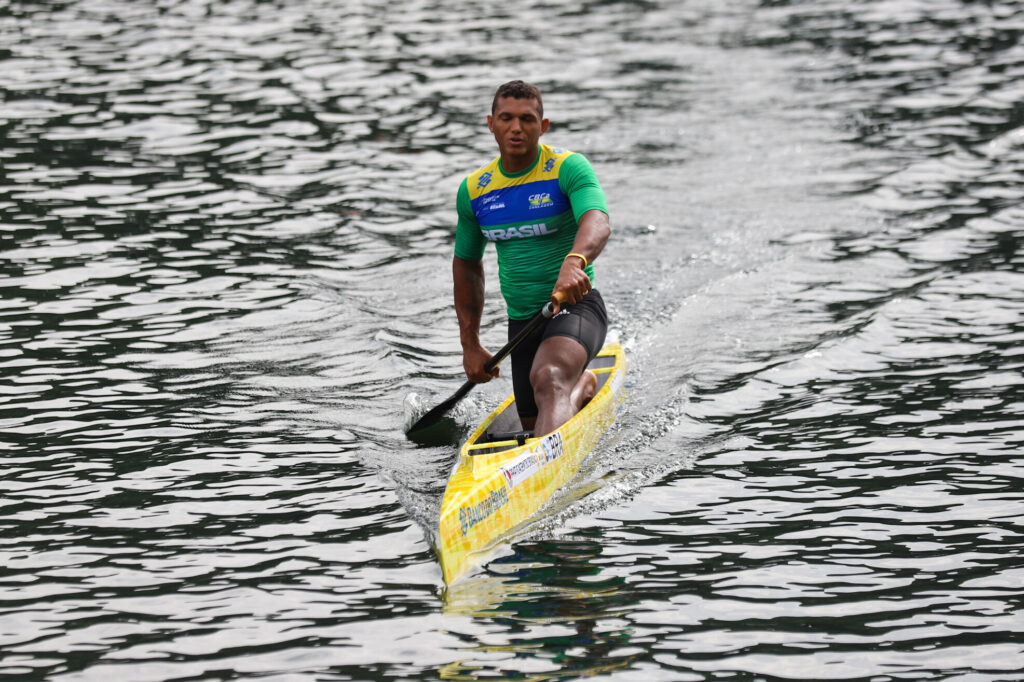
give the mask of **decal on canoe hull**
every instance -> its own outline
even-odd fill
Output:
[[[537,459],[532,452],[528,451],[522,454],[514,460],[500,467],[501,474],[502,473],[509,488],[513,488],[529,478],[540,469]]]
[[[459,522],[462,535],[465,536],[468,530],[489,517],[508,502],[508,488],[503,485],[498,488],[491,490],[483,500],[474,506],[462,506],[459,510]]]
[[[564,444],[561,432],[556,431],[545,438],[515,459],[499,468],[510,490],[531,477],[543,467],[561,457],[564,451]]]
[[[558,459],[564,453],[564,449],[562,433],[556,431],[543,439],[538,446],[536,446],[531,450],[537,458],[541,466],[543,466]]]

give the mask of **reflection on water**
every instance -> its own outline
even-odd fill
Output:
[[[510,10],[463,3],[300,2],[77,2],[0,4],[0,138],[0,528],[0,673],[15,679],[347,679],[607,676],[616,679],[1024,679],[1021,552],[1024,274],[1019,246],[1024,228],[1024,11],[1012,2],[630,2],[529,4]],[[446,590],[430,545],[452,448],[414,448],[403,436],[407,399],[443,400],[463,381],[449,279],[454,191],[463,174],[495,153],[482,121],[496,83],[519,76],[542,84],[552,141],[590,156],[609,194],[615,237],[596,267],[615,329],[630,355],[629,400],[613,430],[573,485],[479,573]],[[504,379],[478,388],[458,409],[468,426],[510,389]],[[492,283],[485,310],[485,338],[501,345],[503,304]]]

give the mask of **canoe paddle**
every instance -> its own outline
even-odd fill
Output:
[[[449,443],[454,430],[449,424],[447,428],[437,428],[443,417],[478,384],[467,380],[452,396],[429,411],[413,424],[407,432],[407,437],[414,442],[425,445]],[[489,373],[496,367],[529,335],[554,314],[554,303],[548,302],[527,324],[520,332],[503,347],[485,364],[484,369]]]

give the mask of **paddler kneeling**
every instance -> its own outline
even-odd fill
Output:
[[[584,155],[538,143],[550,124],[544,116],[541,92],[534,86],[517,80],[498,87],[486,122],[497,143],[500,156],[470,174],[459,186],[457,197],[458,219],[453,264],[454,300],[460,328],[464,367],[469,381],[483,384],[499,374],[497,367],[489,374],[484,367],[492,355],[481,343],[479,335],[485,288],[482,258],[488,241],[495,242],[501,291],[508,307],[508,339],[512,339],[548,300],[556,301],[555,314],[511,352],[512,379],[517,409],[523,428],[542,436],[552,432],[576,414],[596,393],[597,378],[586,366],[603,347],[608,325],[606,308],[600,293],[592,287],[594,262],[611,236],[606,198],[592,167]]]

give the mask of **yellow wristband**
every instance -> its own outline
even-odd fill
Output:
[[[567,259],[570,257],[575,257],[580,258],[583,262],[583,266],[584,270],[588,264],[586,257],[581,254],[573,252],[568,254],[563,260]]]

